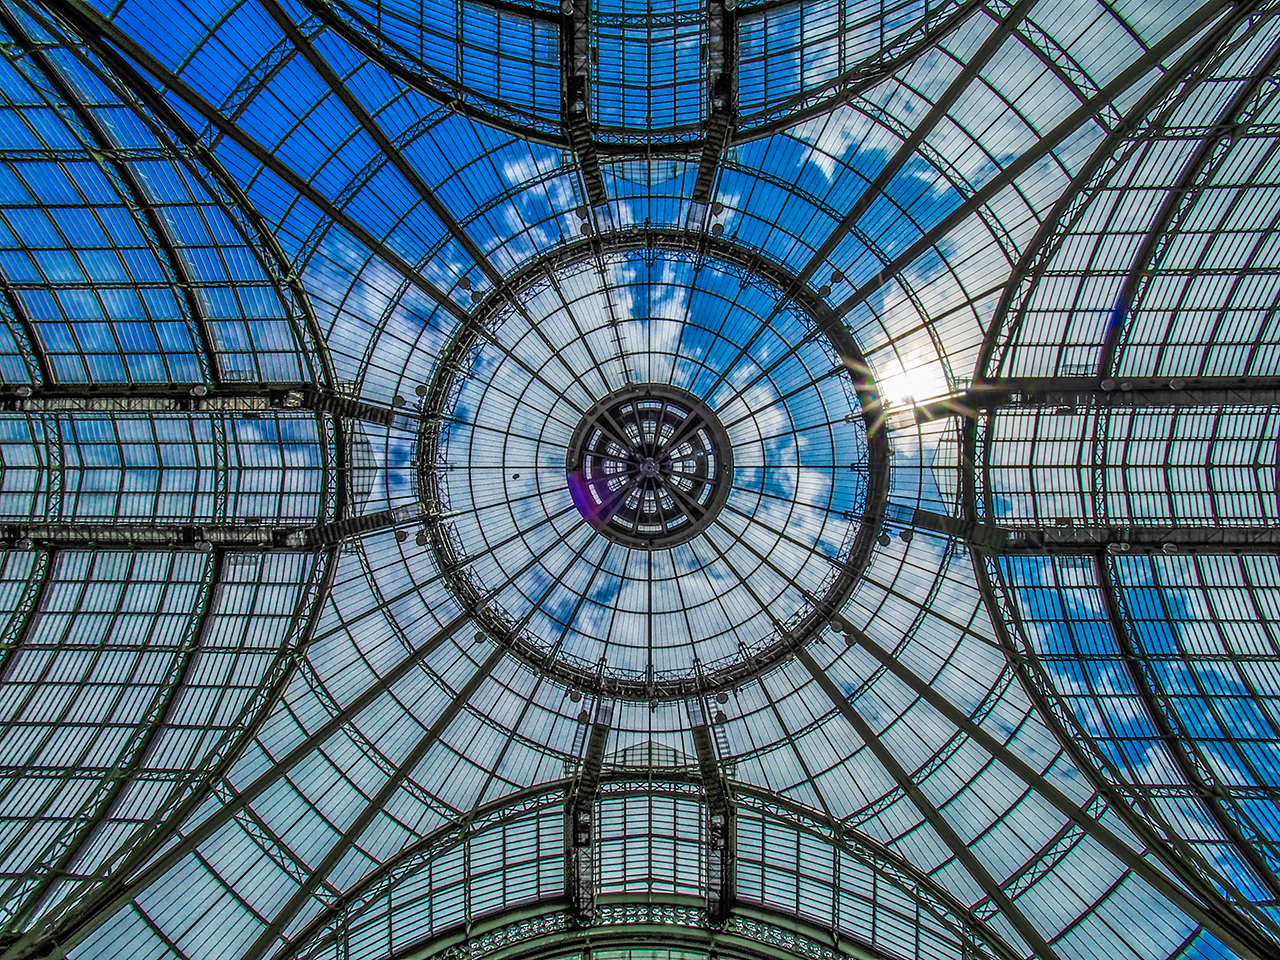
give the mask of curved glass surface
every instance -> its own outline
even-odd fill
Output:
[[[1280,947],[1280,521],[1277,129],[1280,5],[1183,2],[567,4],[334,0],[0,0],[0,758],[0,960],[136,956],[165,960],[355,960],[605,956],[612,960],[1027,960],[1271,959]],[[623,502],[599,532],[569,490],[575,467],[602,490],[628,470],[649,483],[655,510]],[[680,423],[706,416],[627,404],[645,386],[704,405],[724,430],[666,460]],[[701,454],[725,461],[678,490],[675,465]]]
[[[836,577],[851,557],[867,497],[868,444],[855,384],[813,318],[756,276],[711,257],[648,248],[570,264],[488,317],[483,334],[466,333],[445,351],[450,359],[465,350],[465,364],[447,361],[424,393],[440,429],[422,482],[427,500],[443,519],[427,529],[437,563],[457,596],[480,609],[484,626],[550,664],[564,663],[581,682],[594,675],[650,690],[740,664],[808,629],[816,599],[849,586]],[[588,496],[598,511],[623,496],[618,509],[627,508],[628,488],[594,493],[575,468],[565,475],[572,436],[598,403],[605,403],[604,430],[623,441],[647,423],[635,402],[613,415],[608,402],[619,390],[660,391],[670,385],[705,404],[723,432],[723,506],[690,538],[657,522],[660,515],[673,521],[695,481],[655,501],[652,521],[630,511],[631,523],[603,533],[582,513]]]

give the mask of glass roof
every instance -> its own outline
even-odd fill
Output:
[[[0,960],[137,956],[159,960],[586,960],[1155,960],[1276,956],[1280,929],[1280,4],[1189,0],[619,2],[282,0],[0,0]],[[570,489],[585,469],[616,494],[643,475],[661,524],[606,536]],[[668,457],[686,396],[716,429]],[[723,461],[695,484],[675,480],[700,453]]]

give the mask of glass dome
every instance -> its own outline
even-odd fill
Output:
[[[279,0],[0,0],[0,959],[141,957],[150,960],[1099,960],[1271,960],[1280,950],[1280,15],[1275,3],[829,0],[626,2]]]

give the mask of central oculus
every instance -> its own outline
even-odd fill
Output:
[[[570,439],[566,461],[569,489],[578,511],[597,532],[618,543],[640,549],[667,547],[690,540],[715,520],[733,483],[732,455],[725,428],[705,402],[685,390],[666,384],[632,384],[601,399],[587,411]]]

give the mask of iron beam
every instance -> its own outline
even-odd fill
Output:
[[[737,71],[738,63],[736,2],[731,3],[724,0],[712,0],[708,3],[707,40],[707,72],[708,114],[692,196],[693,210],[704,210],[711,195],[724,151],[733,138],[737,117]]]
[[[335,416],[414,431],[421,429],[422,416],[398,396],[394,406],[388,407],[346,395],[316,384],[233,381],[215,385],[176,383],[133,384],[121,383],[58,383],[39,385],[0,385],[0,411],[43,412],[66,412],[110,410],[152,412],[223,411],[248,413],[276,409],[300,409],[328,412]]]
[[[1192,407],[1259,407],[1280,405],[1280,377],[1256,376],[1250,377],[1136,378],[1049,377],[1041,378],[1011,378],[978,382],[959,395],[916,405],[913,412],[920,423],[948,417],[975,418],[985,411],[1008,409],[1058,409],[1065,413],[1086,412],[1094,410],[1162,409]]]
[[[46,353],[41,347],[41,343],[35,326],[31,321],[23,303],[17,296],[6,277],[0,280],[0,294],[3,298],[3,304],[12,316],[12,333],[33,381],[39,383],[51,383],[55,378]]]
[[[591,127],[591,86],[592,52],[590,38],[590,0],[563,0],[561,7],[563,14],[560,24],[560,51],[562,94],[562,125],[570,146],[578,161],[588,205],[601,217],[608,199],[604,189],[602,173]]]
[[[959,539],[980,552],[993,555],[1093,555],[1101,550],[1114,554],[1264,554],[1280,552],[1280,528],[1266,526],[1231,527],[1204,525],[1173,526],[1115,525],[1085,526],[1076,525],[1035,528],[999,525],[962,519],[917,508],[912,514],[910,526],[918,530]]]
[[[275,551],[321,550],[355,537],[408,524],[422,516],[421,507],[415,504],[306,527],[289,527],[255,523],[191,525],[155,523],[48,523],[0,524],[0,546],[22,549],[79,549],[90,547],[105,549],[162,550],[179,549],[245,551],[252,552]]]
[[[702,696],[686,702],[692,722],[691,731],[706,802],[704,828],[706,835],[706,910],[709,923],[714,928],[723,928],[734,902],[735,880],[735,830],[733,806],[728,782],[721,765],[721,758],[712,734],[714,720],[709,714],[709,706]]]
[[[7,665],[13,651],[20,649],[28,645],[33,622],[43,607],[50,589],[57,556],[55,552],[47,551],[36,557],[25,587],[17,599],[14,611],[0,636],[0,684],[6,679]]]
[[[795,654],[826,695],[917,809],[958,862],[1000,910],[1002,914],[1039,960],[1058,960],[1058,954],[1022,910],[1010,897],[968,845],[909,775],[886,745],[805,648],[799,648]]]
[[[554,960],[563,956],[589,955],[595,949],[634,955],[635,948],[650,952],[655,944],[695,954],[743,960],[794,960],[798,956],[824,956],[836,960],[891,960],[891,956],[865,942],[815,924],[801,916],[764,905],[743,903],[736,906],[724,930],[669,922],[670,914],[696,910],[696,898],[678,894],[650,894],[640,898],[625,893],[601,897],[604,907],[623,920],[566,935],[557,922],[565,907],[559,898],[547,898],[453,927],[393,955],[392,960],[447,960],[454,957],[482,957],[486,960]]]

